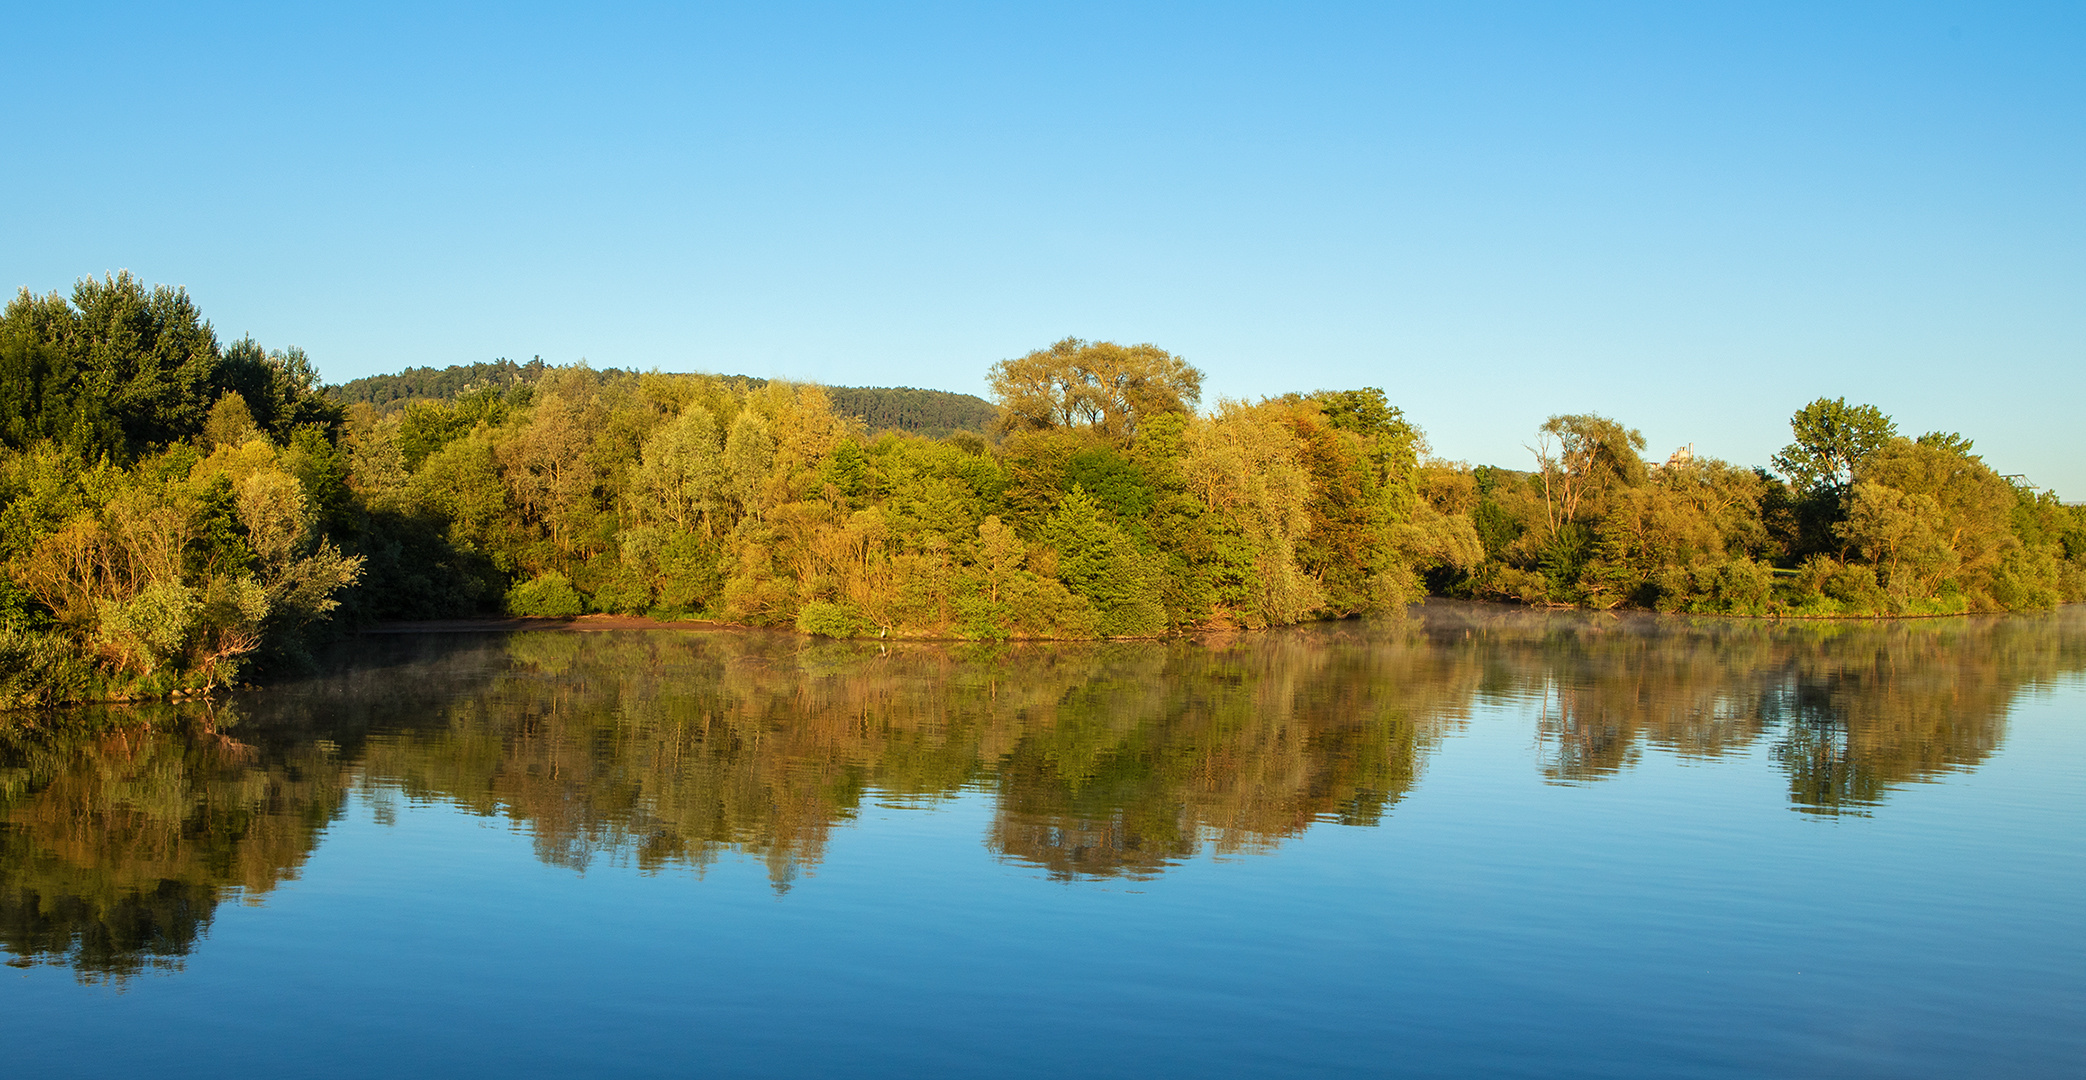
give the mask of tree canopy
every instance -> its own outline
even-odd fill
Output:
[[[1894,422],[1873,405],[1848,406],[1843,398],[1820,398],[1801,408],[1789,421],[1795,440],[1773,458],[1775,467],[1800,491],[1807,493],[1843,489],[1851,482],[1854,473],[1870,455],[1883,447],[1896,433]]]
[[[300,349],[267,352],[249,338],[222,350],[212,329],[184,290],[159,285],[149,289],[127,272],[101,279],[81,279],[69,299],[56,293],[36,297],[24,288],[0,315],[0,403],[6,406],[0,437],[17,450],[46,439],[90,457],[108,454],[120,461],[193,438],[200,432],[213,406],[227,393],[239,395],[258,427],[281,439],[304,424],[338,424],[342,411],[317,393],[315,372]]]
[[[1141,422],[1164,412],[1190,412],[1200,400],[1203,373],[1183,360],[1152,344],[1123,346],[1112,342],[1092,343],[1069,336],[1046,348],[994,364],[987,375],[992,397],[1002,410],[1002,424],[1009,430],[1087,427],[1115,440],[1134,437]]]

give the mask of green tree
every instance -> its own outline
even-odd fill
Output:
[[[2017,498],[2012,488],[1978,458],[1940,444],[1895,438],[1865,457],[1851,490],[1847,519],[1837,527],[1838,534],[1876,568],[1879,583],[1899,603],[1956,593],[1972,608],[1989,610],[2001,607],[1990,594],[1997,577],[2027,569],[2018,565],[2023,547],[2012,526]],[[2046,606],[2055,596],[2047,596],[2031,606]]]
[[[299,349],[267,354],[248,338],[223,352],[210,326],[185,291],[163,286],[148,287],[126,271],[103,279],[80,279],[69,299],[58,294],[34,296],[24,288],[0,315],[0,403],[7,406],[0,436],[17,448],[36,438],[55,438],[91,457],[106,453],[121,461],[199,436],[212,406],[229,391],[243,398],[256,425],[280,443],[300,424],[337,427],[342,417],[339,407],[318,393],[314,368]]]
[[[1641,433],[1600,415],[1588,413],[1551,416],[1540,428],[1534,453],[1539,466],[1547,523],[1553,534],[1581,518],[1582,513],[1598,518],[1606,495],[1614,489],[1644,484],[1649,472],[1639,453],[1646,445]]]
[[[1086,599],[1097,611],[1099,632],[1105,636],[1140,636],[1161,633],[1166,627],[1165,611],[1155,600],[1151,569],[1129,536],[1110,520],[1086,491],[1076,486],[1066,494],[1041,531],[1041,540],[1058,552],[1058,576],[1072,593]]]
[[[1298,546],[1311,528],[1312,479],[1302,462],[1297,437],[1282,420],[1279,402],[1254,406],[1224,401],[1214,415],[1185,429],[1180,470],[1189,490],[1201,500],[1212,539],[1211,562],[1217,566],[1218,596],[1242,624],[1257,627],[1296,623],[1325,603],[1324,589],[1298,564]]]
[[[677,418],[659,427],[643,445],[636,486],[651,516],[682,531],[701,531],[707,536],[714,535],[727,478],[723,449],[715,417],[700,404],[690,404]]]
[[[1320,391],[1309,396],[1319,407],[1330,424],[1336,429],[1351,432],[1363,441],[1377,470],[1379,483],[1388,485],[1396,478],[1403,478],[1417,466],[1419,454],[1425,450],[1425,441],[1418,428],[1406,419],[1401,409],[1390,404],[1384,392],[1376,387],[1365,387],[1357,390],[1339,391]]]
[[[52,344],[38,340],[19,319],[0,318],[0,445],[22,451],[43,440],[51,440],[87,456],[122,453],[124,436],[119,420],[108,409],[108,400],[84,379],[79,365],[72,356]]]
[[[1843,494],[1852,481],[1853,475],[1869,457],[1896,435],[1894,422],[1873,405],[1848,406],[1843,398],[1828,399],[1820,398],[1803,407],[1789,421],[1795,440],[1772,458],[1775,466],[1798,490],[1806,494]]]
[[[1000,407],[1002,430],[1036,430],[1057,427],[1088,427],[1114,440],[1134,437],[1143,421],[1162,412],[1189,412],[1200,399],[1202,372],[1170,353],[1151,344],[1124,346],[1111,342],[1090,343],[1070,336],[1044,349],[992,365],[987,379],[994,402]]]
[[[200,436],[207,449],[242,446],[246,441],[260,436],[260,431],[243,396],[235,391],[226,391],[212,407]]]

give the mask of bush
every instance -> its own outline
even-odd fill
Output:
[[[1773,573],[1770,568],[1748,559],[1732,559],[1715,566],[1710,573],[1710,590],[1717,610],[1727,612],[1755,612],[1763,610],[1772,591]]]
[[[638,575],[626,569],[611,576],[595,589],[593,595],[593,606],[597,611],[620,614],[642,614],[652,606],[653,597],[650,585]]]
[[[192,588],[178,584],[150,586],[128,601],[101,600],[98,636],[103,646],[119,659],[120,666],[148,676],[161,667],[177,661],[204,614],[205,605]]]
[[[820,601],[816,601],[803,606],[796,619],[796,628],[805,633],[834,638],[849,638],[863,635],[873,628],[867,619],[852,605]]]
[[[50,705],[86,696],[93,683],[92,664],[61,636],[0,625],[0,708],[35,705]]]
[[[1781,583],[1784,591],[1782,599],[1793,607],[1807,608],[1822,604],[1825,599],[1824,587],[1826,582],[1839,567],[1838,561],[1826,555],[1816,554],[1805,560],[1796,573]]]
[[[508,613],[517,616],[548,617],[567,617],[580,615],[586,607],[582,596],[562,574],[546,573],[512,587],[507,591],[506,604]]]
[[[656,601],[657,606],[676,611],[697,612],[706,611],[726,582],[716,546],[693,535],[683,534],[669,538],[659,551],[658,564],[662,576]]]
[[[1164,608],[1151,599],[1139,599],[1116,604],[1101,614],[1097,630],[1103,637],[1144,637],[1162,634],[1168,627]]]
[[[48,628],[52,622],[48,613],[28,592],[7,577],[0,577],[0,629],[12,629],[22,631],[40,631]]]
[[[1827,577],[1823,584],[1823,592],[1828,598],[1838,601],[1851,611],[1861,612],[1881,610],[1888,599],[1879,584],[1874,568],[1864,564],[1842,564]]]

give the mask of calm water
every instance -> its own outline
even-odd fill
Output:
[[[1197,642],[991,649],[815,643],[765,634],[645,632],[367,637],[333,676],[205,707],[141,712],[152,728],[0,735],[0,1071],[8,1076],[825,1075],[2086,1076],[2086,608],[2035,618],[1802,626],[1524,612],[1434,603],[1411,619]]]

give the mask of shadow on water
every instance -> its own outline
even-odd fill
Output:
[[[298,870],[326,827],[358,798],[383,820],[404,800],[439,802],[517,823],[546,863],[582,870],[599,861],[699,873],[727,851],[762,859],[778,891],[820,862],[831,830],[874,800],[912,805],[983,789],[995,806],[986,843],[1001,857],[1062,879],[1151,876],[1195,855],[1262,852],[1322,821],[1376,826],[1413,787],[1435,748],[1480,709],[1532,716],[1547,782],[1595,783],[1629,768],[1648,748],[1698,759],[1758,751],[1787,775],[1790,805],[1808,814],[1872,813],[1894,787],[1977,766],[1999,747],[2015,699],[2086,668],[2086,609],[2032,618],[1800,624],[1556,613],[1435,602],[1407,619],[1209,640],[983,648],[819,642],[766,633],[647,633],[373,636],[342,652],[333,675],[219,704],[75,714],[0,729],[0,943],[16,964],[59,963],[94,981],[179,966],[226,899],[255,903]]]

